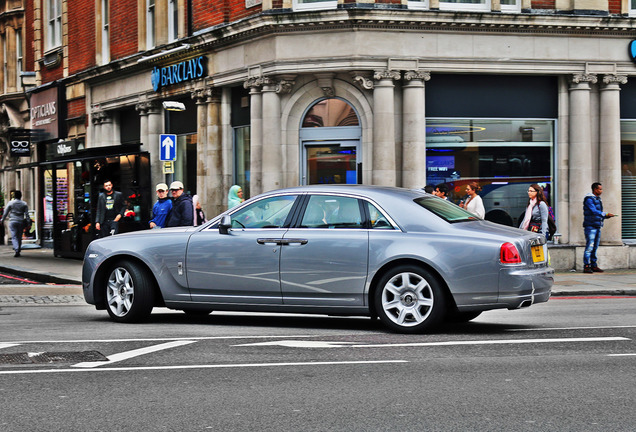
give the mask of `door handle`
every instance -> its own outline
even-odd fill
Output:
[[[299,244],[303,245],[308,243],[308,240],[306,239],[298,239],[291,238],[289,239],[281,239],[281,245],[298,244]]]
[[[282,243],[280,242],[284,239],[278,238],[258,238],[257,241],[258,244],[264,244],[273,243],[277,245],[281,245]]]

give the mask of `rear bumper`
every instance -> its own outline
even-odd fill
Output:
[[[537,303],[545,302],[549,300],[554,282],[554,271],[551,267],[545,266],[532,268],[509,268],[501,269],[499,276],[499,290],[498,303],[510,309],[515,309]]]

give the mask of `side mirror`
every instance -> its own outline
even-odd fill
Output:
[[[219,233],[222,234],[228,234],[229,230],[232,226],[232,222],[231,217],[230,215],[223,215],[221,218],[219,225]]]

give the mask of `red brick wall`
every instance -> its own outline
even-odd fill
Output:
[[[73,74],[95,65],[95,0],[75,0],[68,3],[68,32],[69,74]]]
[[[531,8],[534,9],[555,9],[555,0],[532,0],[531,4]]]
[[[111,0],[110,11],[110,40],[111,60],[119,59],[133,54],[139,51],[138,42],[138,17],[137,2],[129,0]]]
[[[229,22],[241,19],[249,16],[258,14],[262,12],[262,6],[260,5],[255,6],[248,9],[245,8],[245,0],[226,0],[229,10]],[[273,5],[274,8],[282,8],[282,0],[274,0]]]
[[[193,20],[192,19],[193,32],[199,31],[209,27],[221,24],[224,22],[225,14],[225,0],[192,0]]]
[[[621,0],[608,0],[609,12],[612,14],[621,14]]]
[[[24,71],[34,71],[34,45],[33,22],[34,17],[33,6],[33,1],[25,1],[25,12],[23,33],[25,50],[23,54],[24,64]]]
[[[86,114],[86,107],[85,98],[77,99],[70,101],[68,101],[67,106],[67,118],[74,118],[79,117]]]

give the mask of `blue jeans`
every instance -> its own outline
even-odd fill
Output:
[[[584,261],[584,265],[590,265],[594,267],[597,266],[597,250],[599,246],[600,242],[601,234],[601,228],[593,227],[584,227],[584,231],[586,240],[586,245],[583,257]]]

